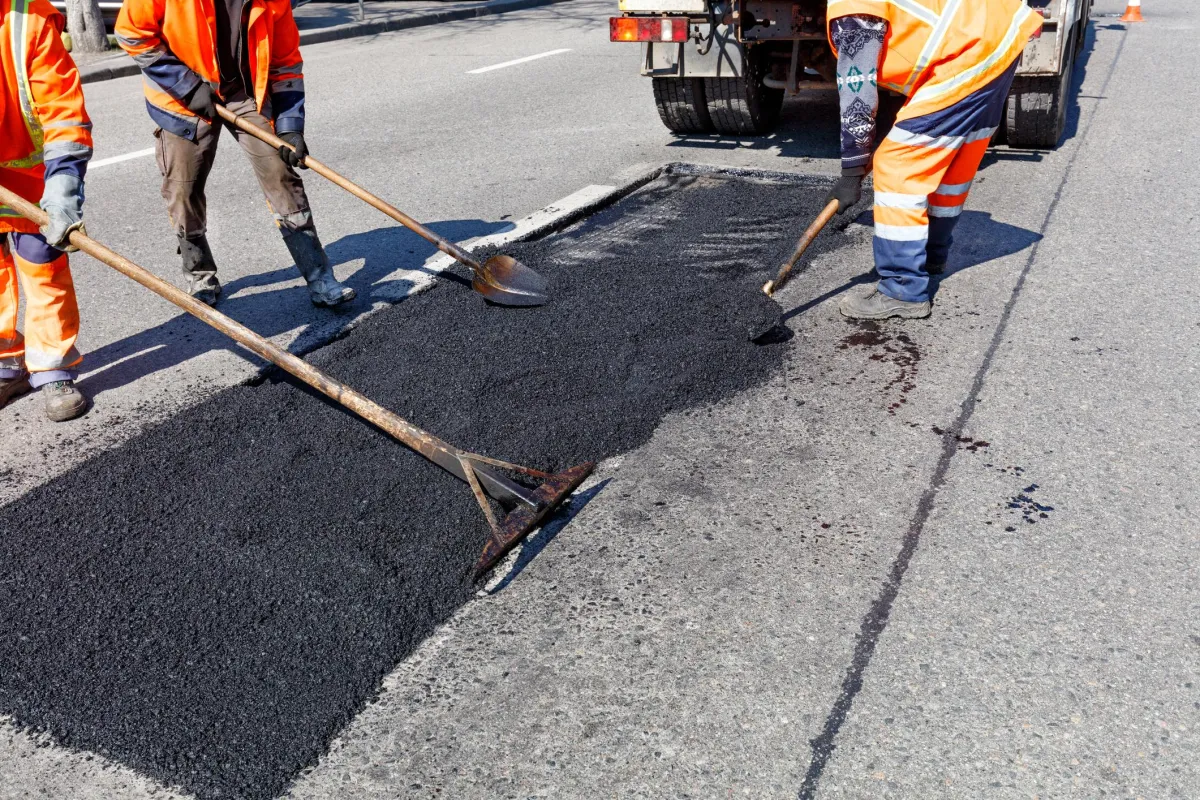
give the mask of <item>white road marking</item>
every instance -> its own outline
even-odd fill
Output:
[[[480,74],[528,62],[535,60],[560,54],[570,52],[571,48],[565,48],[545,52],[473,70],[467,72],[466,74]]]
[[[90,162],[88,166],[89,171],[99,168],[133,159],[153,155],[155,152],[154,147],[132,152],[121,155]]]

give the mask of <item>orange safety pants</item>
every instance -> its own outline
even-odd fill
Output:
[[[1017,65],[1015,61],[1008,70],[981,89],[942,111],[898,121],[874,155],[875,223],[874,254],[880,292],[901,301],[920,302],[930,299],[931,289],[926,263],[945,263],[953,240],[952,234],[989,143],[1001,121]]]
[[[73,368],[83,359],[75,345],[79,327],[79,314],[75,292],[66,254],[50,246],[40,234],[13,232],[5,242],[4,234],[0,232],[0,376],[14,377],[25,369],[31,373],[30,381],[35,387],[52,380],[74,378]],[[25,300],[24,336],[17,328],[19,300],[18,275]]]

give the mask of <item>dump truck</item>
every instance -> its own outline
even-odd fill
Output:
[[[641,44],[640,74],[651,79],[654,101],[663,124],[675,134],[763,135],[776,128],[785,96],[836,90],[836,59],[827,41],[825,0],[620,0],[621,15],[610,19],[610,40],[615,41]],[[996,137],[1013,147],[1044,149],[1056,148],[1065,130],[1075,61],[1083,48],[1092,0],[1027,0],[1027,4],[1045,17],[1043,32],[1026,47],[1006,107],[1005,121]]]

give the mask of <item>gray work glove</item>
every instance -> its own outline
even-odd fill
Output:
[[[68,240],[71,232],[78,230],[85,233],[82,216],[82,208],[84,200],[84,191],[83,182],[71,173],[58,173],[46,179],[44,190],[40,205],[49,217],[48,224],[40,228],[40,232],[51,246],[66,252],[73,252],[78,249],[70,244]]]
[[[193,113],[209,121],[216,120],[215,102],[216,98],[214,91],[207,83],[202,82],[184,98],[186,107]]]
[[[825,199],[824,205],[828,205],[835,198],[838,202],[837,214],[844,213],[861,199],[862,185],[865,175],[849,175],[844,173],[834,185]]]
[[[291,167],[304,169],[308,168],[304,161],[308,154],[308,149],[302,132],[296,131],[279,134],[280,138],[296,149],[285,147],[279,147],[280,158]]]

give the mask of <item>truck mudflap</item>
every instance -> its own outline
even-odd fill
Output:
[[[682,42],[642,42],[641,75],[655,78],[731,78],[744,76],[743,48],[736,40],[733,25],[718,24],[711,38],[709,37],[710,25],[705,23],[697,26],[700,36],[699,43],[694,39]]]

